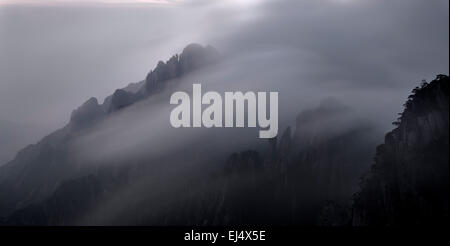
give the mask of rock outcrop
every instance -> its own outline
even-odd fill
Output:
[[[70,125],[72,129],[73,130],[74,130],[87,127],[103,116],[105,112],[102,109],[101,105],[99,105],[97,99],[93,97],[90,98],[90,99],[83,104],[78,108],[72,112],[70,119]]]
[[[354,196],[353,215],[352,224],[357,225],[390,225],[394,226],[401,225],[448,225],[449,161],[448,155],[449,141],[449,76],[440,75],[430,83],[423,83],[420,87],[416,87],[406,103],[404,111],[399,119],[394,123],[397,127],[386,135],[384,144],[377,147],[375,162],[370,170],[361,181],[361,190]]]
[[[145,82],[145,87],[143,87],[140,93],[145,94],[150,94],[163,88],[164,84],[162,82],[180,77],[199,68],[216,63],[220,57],[219,52],[214,47],[210,46],[203,47],[198,44],[190,44],[184,48],[180,55],[175,55],[166,62],[160,61],[154,70],[150,71],[147,76]]]

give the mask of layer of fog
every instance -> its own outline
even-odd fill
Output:
[[[287,102],[279,105],[302,108],[313,105],[327,95],[344,98],[351,104],[359,106],[363,113],[380,120],[387,130],[410,90],[423,78],[430,79],[437,73],[448,73],[448,1],[344,1],[323,0],[319,1],[256,1],[240,4],[235,1],[186,1],[168,6],[149,5],[136,7],[115,5],[39,6],[0,6],[0,119],[18,126],[16,136],[1,136],[2,149],[16,149],[66,124],[71,111],[92,95],[102,99],[117,88],[142,79],[158,60],[167,58],[191,42],[210,43],[229,56],[228,62],[235,67],[248,64],[238,62],[245,60],[255,64],[251,73],[242,68],[239,79],[248,82],[247,89],[258,90],[261,82],[267,84],[268,89],[280,90],[280,100]],[[257,81],[252,76],[265,70],[265,81]],[[227,83],[233,84],[234,77],[222,72]],[[3,155],[3,161],[13,156],[12,151]],[[227,88],[232,91],[240,86]],[[31,132],[24,136],[19,132]],[[315,86],[307,89],[306,84]]]
[[[182,177],[209,172],[230,153],[267,144],[267,140],[258,139],[258,129],[175,129],[170,127],[169,116],[173,106],[169,104],[170,93],[177,90],[190,92],[192,83],[201,83],[204,91],[278,91],[280,116],[279,136],[288,125],[293,126],[296,115],[306,109],[317,107],[324,99],[333,98],[353,110],[352,118],[367,120],[379,128],[380,133],[388,131],[412,88],[424,78],[429,80],[439,73],[448,73],[448,1],[422,1],[416,0],[394,1],[345,1],[331,0],[309,1],[255,1],[251,4],[238,4],[234,1],[200,1],[184,1],[171,6],[69,6],[47,7],[13,6],[0,6],[0,120],[17,129],[8,128],[8,134],[16,129],[17,134],[0,136],[1,149],[12,149],[4,155],[3,160],[13,157],[13,150],[33,141],[67,123],[71,111],[93,95],[101,100],[118,88],[143,79],[148,71],[155,66],[158,60],[165,60],[191,42],[214,45],[224,56],[224,60],[218,65],[201,70],[178,81],[172,81],[168,90],[119,113],[97,126],[92,132],[77,139],[74,144],[78,161],[87,165],[94,163],[114,163],[141,156],[150,157],[145,160],[159,170],[128,188],[87,216],[99,215],[98,221],[108,222],[110,218],[123,211],[123,202],[164,193],[177,194],[186,181]],[[30,132],[18,141],[12,141],[25,132]],[[352,120],[339,121],[351,124]]]
[[[124,211],[127,204],[138,203],[149,198],[153,201],[148,209],[151,217],[181,200],[189,180],[196,177],[206,178],[230,153],[267,144],[266,140],[257,139],[257,129],[172,129],[169,124],[170,111],[174,106],[168,104],[171,92],[179,90],[191,92],[191,83],[201,83],[203,91],[279,91],[280,126],[279,135],[289,125],[293,126],[296,115],[306,109],[315,107],[326,98],[333,98],[352,110],[351,119],[336,119],[336,125],[344,129],[361,118],[377,126],[380,133],[389,130],[410,90],[423,78],[431,79],[436,73],[448,73],[448,33],[445,19],[449,13],[436,14],[445,3],[436,2],[425,8],[418,2],[409,2],[410,9],[386,2],[376,3],[361,2],[345,6],[338,3],[322,1],[318,3],[270,3],[266,6],[254,6],[251,11],[247,9],[241,18],[234,18],[229,21],[218,21],[204,26],[207,34],[204,43],[210,43],[219,48],[226,58],[220,64],[197,72],[178,81],[172,81],[168,91],[128,109],[100,126],[94,135],[85,136],[77,143],[81,151],[78,156],[93,162],[108,163],[121,158],[125,160],[142,155],[154,157],[146,160],[150,165],[155,165],[155,170],[125,189],[112,199],[87,214],[82,223],[113,223]],[[213,4],[195,6],[208,12],[211,20],[230,17],[235,10],[225,10]],[[382,142],[382,133],[378,139]],[[96,146],[95,150],[88,146]]]

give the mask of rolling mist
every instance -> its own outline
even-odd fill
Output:
[[[177,1],[170,4],[104,4],[83,2],[51,5],[51,1],[17,4],[0,4],[0,62],[1,66],[0,79],[0,118],[2,122],[11,122],[19,128],[13,136],[1,137],[2,149],[12,149],[1,154],[2,163],[12,158],[17,150],[65,124],[71,111],[93,95],[101,100],[118,88],[143,79],[145,75],[158,61],[177,53],[188,44],[194,42],[212,45],[227,55],[229,68],[245,71],[237,79],[238,71],[223,78],[229,85],[238,80],[244,80],[256,90],[262,84],[281,90],[292,87],[297,89],[294,97],[301,101],[296,103],[286,94],[280,97],[293,107],[307,107],[316,104],[329,93],[372,106],[370,115],[380,115],[386,124],[401,110],[400,105],[412,86],[422,79],[431,79],[435,74],[448,72],[448,1],[408,1],[407,3],[386,1],[352,1],[322,0],[318,1],[250,1],[246,4],[235,1]],[[264,80],[260,81],[261,72],[267,72]],[[20,131],[32,132],[22,138]],[[257,73],[246,71],[256,68]],[[204,84],[214,81],[199,81]],[[309,90],[319,90],[320,94]]]
[[[330,218],[336,225],[347,225],[351,197],[357,191],[360,176],[369,170],[378,144],[382,143],[412,89],[423,79],[432,80],[436,74],[449,74],[448,1],[329,0],[309,1],[219,1],[187,0],[144,3],[38,3],[0,4],[0,161],[5,169],[0,175],[0,201],[0,222],[8,223],[78,225],[184,225],[277,224],[328,225]],[[169,104],[170,95],[177,90],[192,93],[192,83],[201,83],[203,91],[216,91],[222,94],[227,91],[275,91],[279,93],[278,136],[270,140],[258,138],[258,128],[172,128],[168,119],[174,106]],[[69,116],[86,105],[109,106],[120,88],[136,97],[149,88],[149,79],[161,61],[169,63],[172,56],[184,53],[191,42],[214,47],[220,55],[219,60],[165,81],[163,88],[115,111],[110,110],[104,118],[78,130]],[[81,190],[80,205],[56,206],[67,202]],[[5,194],[9,187],[16,192],[11,199]],[[24,181],[14,183],[16,176]],[[259,217],[266,213],[265,221]]]

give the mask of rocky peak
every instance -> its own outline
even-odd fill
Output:
[[[182,53],[174,55],[167,62],[159,61],[155,69],[149,72],[145,80],[137,83],[131,84],[122,89],[117,89],[112,95],[107,97],[102,105],[99,105],[97,99],[92,97],[77,109],[73,111],[70,122],[71,129],[80,129],[91,124],[102,117],[129,106],[139,101],[164,88],[166,81],[178,78],[197,69],[217,62],[219,58],[219,54],[217,50],[211,46],[202,46],[198,44],[190,44],[184,48]]]
[[[146,78],[146,85],[145,87],[147,94],[151,94],[164,86],[162,82],[176,78],[200,68],[214,63],[219,60],[219,54],[217,50],[211,46],[206,46],[204,47],[198,44],[190,44],[184,48],[181,54],[172,56],[167,62],[159,61],[155,69],[149,72]]]
[[[102,111],[101,107],[98,103],[97,99],[93,97],[89,99],[79,107],[72,112],[70,122],[71,129],[75,129],[86,126],[87,125],[91,123],[97,119],[102,115]]]
[[[422,225],[427,224],[431,225],[448,224],[448,217],[449,167],[448,163],[449,133],[449,77],[444,75],[439,75],[430,83],[423,82],[420,87],[415,88],[405,104],[405,109],[397,121],[392,124],[398,126],[386,135],[384,144],[378,146],[374,165],[361,181],[361,191],[355,195],[353,209],[353,225]]]

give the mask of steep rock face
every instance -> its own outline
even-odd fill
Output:
[[[355,195],[353,209],[353,225],[401,225],[448,224],[449,165],[448,160],[449,134],[449,76],[440,75],[429,84],[425,83],[415,89],[405,105],[405,109],[398,121],[393,124],[398,126],[386,135],[384,144],[378,146],[374,164],[371,169],[361,181],[361,191]]]

